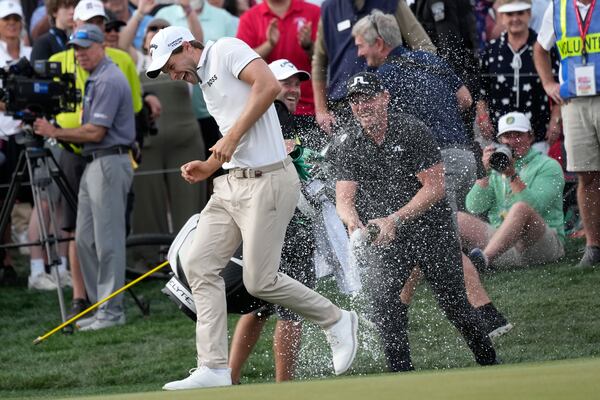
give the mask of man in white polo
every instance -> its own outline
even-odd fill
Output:
[[[209,111],[218,124],[223,136],[210,150],[212,154],[207,161],[193,161],[181,166],[182,177],[192,184],[210,177],[220,166],[230,172],[214,180],[214,193],[202,213],[185,270],[198,312],[196,335],[198,366],[188,378],[166,384],[163,389],[172,390],[231,385],[228,357],[226,300],[223,280],[219,274],[242,241],[245,265],[243,279],[248,292],[257,297],[287,307],[324,328],[331,345],[335,372],[340,375],[349,368],[357,352],[357,313],[341,310],[327,299],[278,271],[285,232],[299,198],[299,182],[296,171],[286,153],[282,135],[273,103],[280,90],[280,85],[264,61],[242,41],[232,38],[222,38],[203,47],[186,28],[168,27],[156,34],[150,45],[152,60],[146,75],[154,79],[161,71],[177,79],[200,85]]]

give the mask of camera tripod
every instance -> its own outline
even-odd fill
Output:
[[[29,246],[33,245],[42,246],[46,253],[51,274],[56,282],[61,318],[63,322],[67,315],[58,269],[61,262],[58,248],[59,242],[72,240],[68,238],[60,238],[59,234],[58,223],[56,219],[56,207],[55,202],[50,193],[50,185],[55,182],[68,205],[75,212],[77,207],[75,195],[66,178],[50,149],[44,147],[44,139],[34,134],[31,124],[26,123],[21,131],[14,136],[18,143],[24,146],[19,155],[15,171],[12,177],[0,214],[0,232],[5,232],[10,219],[10,215],[23,182],[28,176],[39,223],[39,242],[24,244]],[[50,222],[49,226],[46,225],[42,205],[44,200],[48,206],[48,211]],[[5,249],[22,245],[9,244],[0,246],[0,253],[3,257]]]
[[[25,180],[29,177],[34,202],[39,222],[39,241],[25,244],[6,244],[0,245],[0,257],[4,257],[5,249],[26,246],[42,246],[46,252],[51,274],[56,282],[61,318],[64,323],[67,319],[67,314],[58,268],[61,262],[58,247],[59,242],[74,240],[70,238],[61,238],[59,234],[58,223],[56,219],[56,207],[55,202],[50,193],[50,186],[54,181],[73,212],[77,212],[77,197],[67,180],[65,175],[49,148],[44,147],[44,138],[34,134],[30,124],[26,124],[23,130],[16,137],[18,143],[24,146],[19,155],[16,168],[10,183],[0,214],[0,232],[4,232],[9,222],[11,213],[19,191]],[[149,314],[149,304],[141,295],[137,296],[129,287],[126,291],[131,295],[135,303],[145,317]],[[43,200],[47,201],[50,220],[49,226],[46,225],[41,205]]]

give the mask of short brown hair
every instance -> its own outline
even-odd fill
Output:
[[[80,0],[45,0],[45,5],[47,13],[48,18],[50,18],[51,23],[54,24],[54,19],[53,14],[57,12],[59,8],[72,6],[75,7]]]

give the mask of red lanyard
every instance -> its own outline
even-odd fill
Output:
[[[596,0],[592,0],[589,8],[585,18],[583,21],[577,5],[577,0],[573,0],[574,10],[575,8],[575,14],[580,34],[582,41],[582,57],[584,65],[587,61],[587,55],[585,39],[591,23],[592,19],[592,13],[595,7]]]

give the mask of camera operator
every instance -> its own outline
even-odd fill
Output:
[[[34,124],[35,131],[40,135],[70,142],[83,144],[83,156],[87,163],[79,186],[77,220],[76,243],[85,285],[89,300],[94,302],[106,297],[123,286],[125,278],[125,247],[126,229],[124,220],[127,197],[133,178],[133,171],[129,153],[135,138],[135,124],[131,94],[128,83],[121,71],[106,55],[103,44],[105,35],[96,25],[84,24],[75,31],[69,45],[74,47],[75,56],[80,66],[90,74],[85,84],[85,96],[83,100],[82,125],[76,128],[58,128],[44,119],[37,119]],[[80,321],[78,325],[81,330],[96,330],[126,323],[121,295],[102,305],[94,316]]]
[[[127,53],[121,50],[110,47],[105,47],[106,55],[116,64],[127,79],[131,94],[134,112],[139,112],[142,108],[141,86],[135,65]],[[95,25],[104,33],[107,16],[102,3],[98,0],[81,0],[75,8],[73,16],[74,23],[76,28],[87,23]],[[74,242],[69,243],[69,262],[71,270],[73,289],[73,296],[71,312],[71,316],[78,314],[89,306],[80,270],[76,247]],[[74,73],[76,78],[75,85],[85,96],[85,81],[89,74],[76,60],[73,49],[68,49],[52,55],[49,61],[60,62],[63,73]],[[60,165],[66,176],[69,183],[76,193],[79,189],[79,183],[86,164],[79,154],[75,154],[80,150],[76,149],[72,151],[64,151],[60,158]],[[81,124],[81,102],[75,112],[57,114],[56,120],[61,128],[78,128]],[[62,214],[63,218],[62,228],[70,232],[73,236],[76,229],[76,214],[63,202]],[[68,143],[65,148],[72,150]]]
[[[25,46],[20,37],[23,26],[23,12],[20,3],[12,0],[2,0],[0,4],[0,68],[4,68],[9,62],[25,57],[29,59],[31,52],[31,47]],[[18,132],[20,126],[20,122],[5,114],[5,104],[0,102],[0,148],[4,161],[0,166],[0,183],[9,183],[17,163],[20,148],[12,135]],[[16,273],[13,268],[10,252],[2,252],[3,256],[2,265],[2,284],[11,285],[17,284]],[[37,287],[48,288],[54,284],[50,275],[45,273],[43,263],[40,268],[31,272],[30,279],[34,278]],[[10,223],[6,232],[0,232],[3,242],[10,242]],[[19,200],[25,200],[32,201],[30,197],[30,191],[24,190],[19,196]]]
[[[470,214],[459,212],[458,217],[460,235],[464,246],[471,250],[469,257],[481,271],[493,266],[524,266],[552,262],[564,256],[564,228],[562,196],[564,185],[564,176],[560,165],[553,159],[532,148],[535,137],[529,120],[523,113],[511,112],[499,118],[497,139],[504,146],[492,145],[485,147],[483,155],[483,163],[489,175],[478,180],[469,193],[466,200],[467,210],[473,214],[486,214],[489,224]]]

